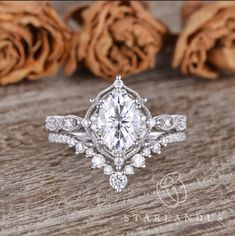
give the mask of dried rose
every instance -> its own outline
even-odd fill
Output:
[[[32,80],[35,80],[47,76],[54,76],[58,69],[61,63],[63,63],[67,57],[70,45],[70,32],[67,26],[60,20],[52,6],[47,2],[33,2],[1,1],[0,4],[0,66],[0,84],[3,85],[18,82],[25,78]]]
[[[220,70],[227,72],[235,72],[235,1],[220,1],[204,5],[196,4],[194,3],[195,11],[192,10],[193,4],[189,7],[192,3],[186,2],[183,8],[183,14],[185,19],[188,19],[185,26],[178,39],[174,54],[173,63],[173,67],[180,67],[183,74],[191,73],[198,76],[209,79],[218,78]],[[190,17],[188,8],[192,12]]]
[[[117,74],[121,74],[124,76],[140,72],[155,66],[155,59],[156,55],[162,47],[163,43],[163,35],[167,32],[167,28],[158,20],[151,15],[144,5],[137,1],[99,1],[83,6],[74,6],[69,9],[65,17],[66,21],[73,20],[77,23],[78,30],[73,33],[77,38],[77,61],[83,63],[96,75],[105,78],[112,78]],[[70,69],[70,74],[74,71]]]

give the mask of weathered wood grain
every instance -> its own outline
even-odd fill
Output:
[[[108,82],[96,79],[90,75],[77,75],[72,78],[60,78],[53,80],[46,79],[38,82],[25,82],[15,85],[0,88],[0,231],[0,235],[214,235],[235,235],[235,121],[235,76],[218,80],[213,82],[197,79],[190,76],[184,78],[176,71],[167,66],[160,65],[154,70],[131,77],[126,80],[127,85],[138,91],[141,95],[149,98],[148,106],[153,114],[168,113],[179,113],[188,115],[188,124],[187,141],[182,143],[169,145],[161,154],[152,158],[147,161],[147,168],[136,171],[135,175],[130,176],[127,188],[122,192],[118,194],[110,188],[107,177],[103,175],[101,170],[92,170],[90,162],[86,157],[77,157],[72,150],[63,145],[48,144],[47,139],[47,134],[44,129],[44,118],[50,114],[74,114],[83,115],[89,106],[89,99],[102,89],[108,86]],[[161,202],[157,193],[157,185],[164,175],[175,171],[179,172],[188,194],[186,201],[175,208],[169,208]],[[168,2],[162,2],[157,10],[162,17],[168,20],[177,10],[178,3]],[[185,214],[192,215],[220,215],[212,220],[195,221],[176,220],[178,216],[184,219]],[[160,221],[154,220],[154,216],[160,217]],[[165,215],[170,219],[164,220]]]

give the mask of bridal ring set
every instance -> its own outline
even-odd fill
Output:
[[[92,104],[85,115],[85,117],[81,117],[73,115],[62,116],[58,115],[48,116],[46,119],[46,129],[50,132],[48,138],[49,142],[68,144],[71,147],[75,147],[76,154],[86,155],[91,160],[91,164],[93,168],[103,169],[104,174],[109,176],[109,182],[111,186],[119,192],[127,185],[128,179],[128,175],[134,174],[134,168],[144,168],[146,159],[150,158],[152,154],[160,154],[162,148],[168,144],[185,140],[186,120],[186,116],[182,115],[170,115],[164,114],[153,116],[145,105],[147,99],[142,97],[136,92],[125,86],[119,74],[112,85],[102,91],[94,98],[89,99]]]

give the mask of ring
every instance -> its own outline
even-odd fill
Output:
[[[182,115],[172,115],[164,114],[153,116],[145,105],[147,99],[142,97],[136,92],[124,85],[120,75],[117,75],[113,84],[99,93],[96,97],[90,99],[92,104],[86,113],[84,118],[73,115],[61,116],[57,115],[53,116],[47,116],[45,123],[46,129],[51,132],[48,137],[49,142],[68,144],[71,147],[75,147],[76,154],[80,154],[84,153],[87,157],[91,158],[92,168],[98,168],[103,169],[104,174],[109,176],[109,182],[111,186],[119,192],[126,187],[128,179],[127,176],[134,174],[134,168],[141,168],[145,167],[145,160],[151,157],[152,153],[157,154],[161,154],[161,148],[167,146],[167,144],[185,140],[186,120],[186,116]]]

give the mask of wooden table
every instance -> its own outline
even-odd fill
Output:
[[[186,114],[188,118],[187,142],[169,145],[161,154],[148,159],[146,168],[137,170],[135,174],[130,176],[127,188],[122,192],[117,194],[109,185],[107,176],[103,175],[101,170],[92,170],[90,161],[84,156],[76,156],[73,150],[63,145],[48,144],[47,139],[47,134],[44,128],[44,118],[50,114],[72,114],[83,115],[89,106],[89,99],[110,83],[86,74],[78,74],[71,78],[46,79],[35,82],[25,82],[15,85],[0,88],[0,218],[0,235],[141,235],[235,235],[235,229],[235,121],[235,77],[223,78],[216,81],[209,81],[201,80],[192,76],[182,77],[177,71],[170,69],[169,65],[160,62],[156,69],[126,79],[127,84],[142,95],[149,98],[147,105],[153,114],[170,113]],[[173,173],[181,175],[175,190],[182,194],[176,207],[163,192],[159,191],[159,182],[168,174]],[[175,23],[178,16],[174,12],[178,12],[179,2],[162,2],[154,5],[154,11],[169,23],[174,30],[180,26]],[[184,185],[188,195],[183,191]],[[60,10],[62,5],[57,5]]]

